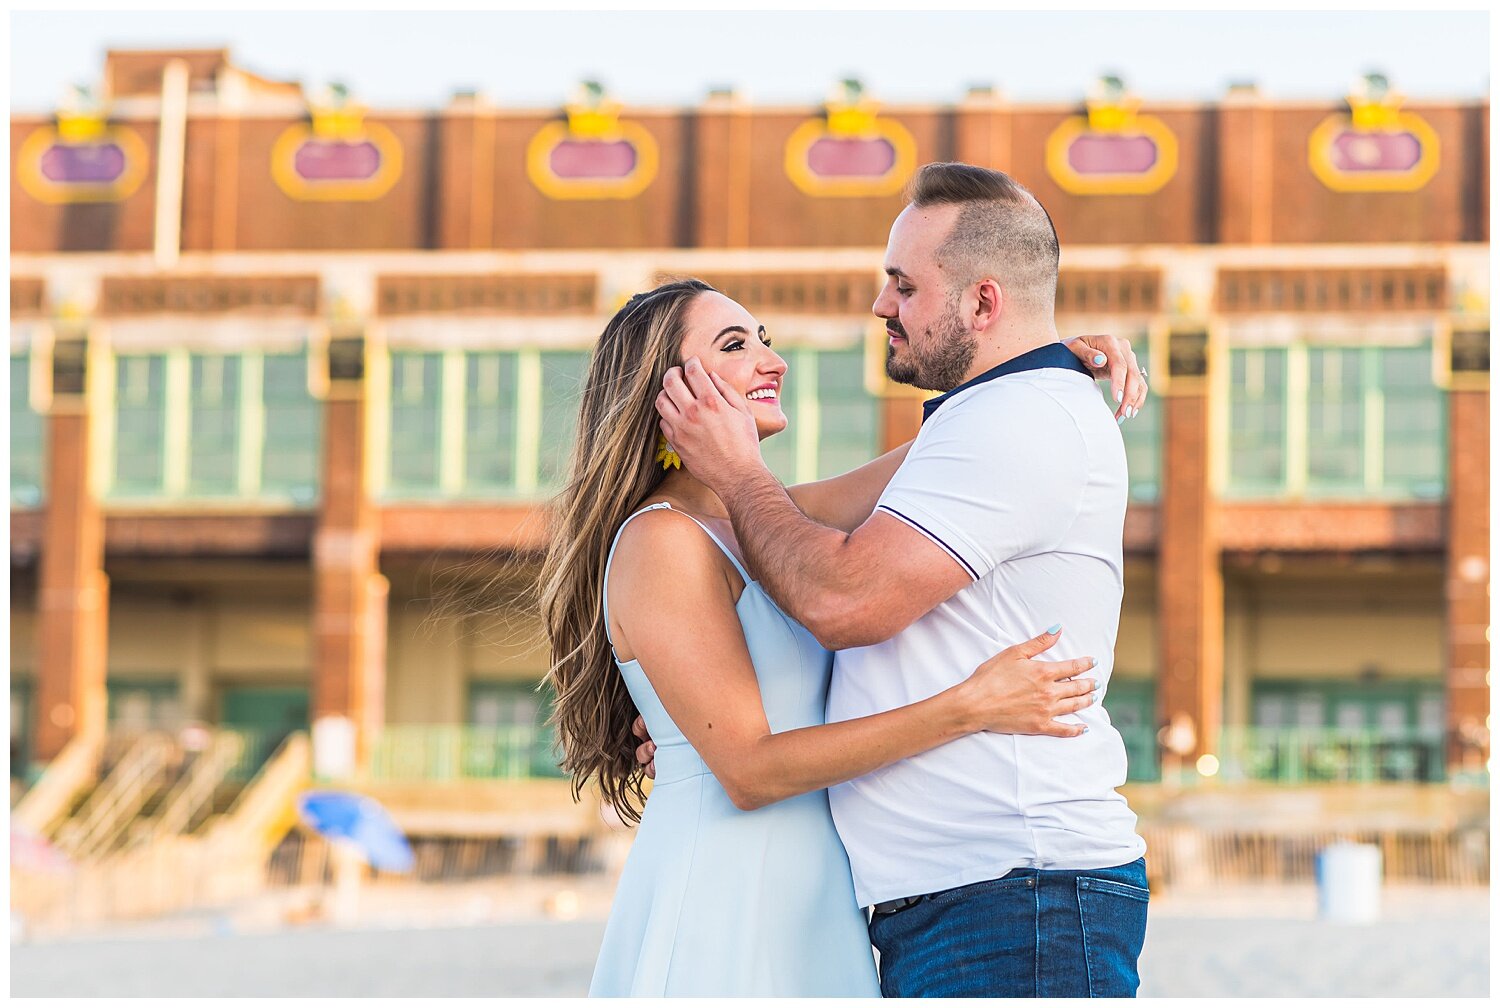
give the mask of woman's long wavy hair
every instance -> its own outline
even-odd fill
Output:
[[[601,606],[608,552],[621,523],[663,482],[665,472],[656,460],[659,418],[654,405],[667,370],[678,365],[687,309],[696,296],[715,289],[698,279],[682,279],[633,296],[607,324],[594,351],[582,392],[576,442],[565,487],[553,505],[548,549],[542,566],[539,595],[550,648],[549,681],[557,697],[552,717],[564,751],[562,769],[571,775],[574,799],[595,778],[604,797],[629,825],[639,822],[644,803],[643,770],[634,757],[638,742],[631,731],[637,710],[614,663]]]

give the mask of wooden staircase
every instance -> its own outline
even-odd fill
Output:
[[[76,862],[96,860],[113,849],[122,836],[161,789],[171,766],[178,756],[172,739],[165,734],[152,732],[139,737],[70,817],[61,824],[53,838],[54,845]]]
[[[44,837],[71,859],[71,871],[50,871],[11,865],[12,912],[20,913],[30,931],[58,933],[109,920],[141,917],[213,905],[255,894],[264,887],[269,855],[295,821],[295,797],[309,785],[311,762],[310,745],[304,732],[289,735],[247,784],[238,787],[225,779],[244,753],[245,739],[235,731],[213,731],[203,749],[187,754],[167,735],[151,734],[128,740],[79,740],[57,758],[13,812],[13,822]]]

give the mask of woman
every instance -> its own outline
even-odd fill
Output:
[[[1058,641],[1058,628],[995,655],[959,686],[907,707],[854,721],[822,724],[831,655],[777,607],[745,571],[725,509],[705,486],[678,465],[658,433],[654,402],[667,369],[694,355],[751,403],[762,439],[787,427],[777,399],[786,366],[748,311],[700,281],[684,279],[633,297],[607,325],[594,354],[583,392],[577,446],[543,570],[543,605],[553,656],[549,677],[556,693],[556,720],[576,793],[592,779],[625,820],[641,824],[621,878],[590,989],[593,995],[880,995],[871,949],[824,789],[975,731],[1077,735],[1081,726],[1053,720],[1094,702],[1094,682],[1078,678],[1094,661],[1040,662],[1030,659]],[[904,446],[844,476],[790,489],[793,500],[811,516],[835,526],[861,523],[906,454]],[[655,785],[646,810],[632,724],[639,711],[655,745]]]

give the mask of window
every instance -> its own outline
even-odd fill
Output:
[[[1446,467],[1446,406],[1444,394],[1431,378],[1432,346],[1297,346],[1282,348],[1235,348],[1230,351],[1229,493],[1239,497],[1291,496],[1400,499],[1436,499],[1444,496]]]
[[[464,462],[464,487],[469,491],[512,489],[516,486],[518,418],[518,355],[513,352],[480,352],[466,354],[465,383]]]
[[[391,353],[390,428],[390,487],[399,491],[437,491],[439,487],[439,470],[441,453],[442,353],[399,351]]]
[[[115,402],[113,491],[122,495],[159,496],[165,491],[166,434],[166,356],[161,354],[146,355],[120,355],[115,362]]]
[[[868,462],[878,454],[879,402],[864,387],[864,348],[819,351],[816,355],[817,407],[819,426],[816,442],[817,450],[816,476],[820,479],[841,474]]]
[[[242,361],[239,356],[191,354],[189,358],[191,371],[188,477],[188,492],[192,495],[234,495],[239,489],[240,392]]]
[[[581,395],[591,358],[590,351],[525,349],[516,351],[393,352],[391,359],[389,496],[546,496],[557,493],[566,479],[576,439]],[[762,443],[767,466],[784,482],[805,481],[838,474],[872,459],[878,448],[879,403],[864,388],[861,348],[828,351],[805,348],[787,354],[790,368],[781,389],[781,404],[791,423],[787,431]]]
[[[1360,493],[1365,483],[1364,449],[1366,382],[1362,361],[1374,358],[1357,348],[1315,348],[1308,348],[1307,457],[1306,487],[1310,493],[1350,495]]]
[[[316,499],[322,409],[307,389],[307,358],[304,352],[223,354],[176,350],[161,354],[122,354],[115,358],[112,497],[184,499],[205,498],[289,498],[304,505]]]
[[[1285,483],[1286,351],[1278,348],[1232,349],[1230,354],[1229,479],[1231,491],[1248,494],[1278,491]]]
[[[582,389],[591,354],[583,351],[545,351],[540,353],[541,387],[541,412],[539,438],[537,487],[550,492],[560,489],[568,474],[569,459],[574,443]]]
[[[308,391],[306,354],[268,354],[263,357],[262,399],[264,406],[264,431],[261,453],[260,483],[263,494],[289,498],[299,504],[310,504],[316,499],[319,477],[322,428],[322,413],[319,402]]]
[[[1380,432],[1383,450],[1380,457],[1384,489],[1394,496],[1432,499],[1443,497],[1446,480],[1446,405],[1443,392],[1431,379],[1431,349],[1424,347],[1386,347],[1379,350],[1378,384],[1383,403]]]
[[[1357,733],[1370,732],[1397,737],[1416,735],[1442,738],[1444,694],[1442,683],[1417,680],[1363,682],[1356,680],[1312,680],[1308,681],[1264,680],[1252,684],[1252,705],[1254,724],[1256,728],[1285,729],[1332,729]]]
[[[589,351],[447,351],[439,352],[395,351],[391,354],[389,473],[384,492],[391,497],[530,496],[555,494],[565,477],[574,440],[581,389],[590,359]]]
[[[30,397],[31,393],[30,370],[32,362],[29,354],[11,355],[10,372],[10,481],[12,505],[20,507],[36,507],[41,503],[44,465],[45,419],[31,408]]]

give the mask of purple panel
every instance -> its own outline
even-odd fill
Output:
[[[551,171],[559,178],[581,180],[620,180],[628,177],[637,167],[638,157],[635,147],[628,141],[562,140],[552,150],[548,158]]]
[[[1341,171],[1353,173],[1372,171],[1390,172],[1412,170],[1419,162],[1422,155],[1421,141],[1412,133],[1363,133],[1347,130],[1335,135],[1331,145],[1331,160],[1334,166]]]
[[[1106,174],[1111,175],[1144,174],[1157,164],[1158,152],[1156,142],[1147,136],[1084,135],[1075,139],[1068,147],[1067,157],[1070,167],[1080,175]]]
[[[363,181],[374,177],[381,167],[382,155],[373,142],[348,143],[335,141],[307,140],[298,147],[293,157],[293,169],[298,176],[307,181]]]
[[[807,166],[814,175],[827,178],[879,178],[885,176],[895,167],[897,155],[894,147],[887,139],[838,139],[825,137],[813,142],[807,153]]]
[[[125,173],[126,157],[122,148],[112,143],[81,145],[66,145],[55,142],[42,153],[40,160],[40,169],[43,176],[51,182],[62,184],[108,184],[116,181]]]

